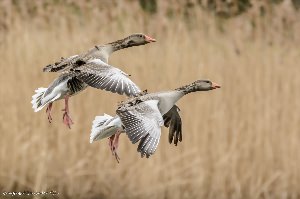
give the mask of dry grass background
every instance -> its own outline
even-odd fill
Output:
[[[139,10],[136,2],[131,2],[129,7],[122,1],[115,7],[111,7],[110,15],[87,7],[88,12],[70,14],[65,6],[45,12],[39,11],[34,17],[12,9],[7,10],[7,27],[1,30],[0,47],[1,61],[0,96],[0,192],[29,190],[34,191],[55,190],[61,193],[60,198],[219,198],[300,198],[300,99],[300,80],[299,75],[300,55],[299,24],[296,19],[300,16],[295,12],[285,12],[288,7],[278,7],[279,11],[273,11],[277,17],[257,18],[254,11],[227,21],[218,19],[200,10],[193,12],[193,18],[188,22],[180,15],[175,19],[164,17],[162,13],[150,16]],[[62,111],[63,101],[55,103],[53,112],[54,120],[53,124],[49,125],[44,110],[34,114],[30,103],[34,90],[38,87],[48,85],[58,74],[42,73],[42,67],[62,57],[79,53],[95,45],[116,40],[135,32],[143,32],[157,39],[156,43],[120,51],[112,55],[110,63],[133,75],[132,79],[143,88],[153,91],[172,89],[199,79],[208,78],[222,85],[221,89],[209,92],[192,94],[179,101],[183,123],[183,142],[176,147],[167,143],[167,129],[163,130],[161,142],[154,156],[149,159],[141,159],[136,150],[137,146],[131,144],[125,135],[121,135],[120,148],[121,163],[117,165],[108,148],[106,139],[89,145],[89,134],[91,123],[95,116],[105,113],[114,114],[117,102],[121,101],[124,97],[91,88],[70,100],[72,117],[75,123],[70,131],[62,124]],[[281,23],[281,15],[286,17],[288,25]]]

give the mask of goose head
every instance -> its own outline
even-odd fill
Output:
[[[185,94],[191,93],[192,92],[203,91],[207,91],[219,88],[221,88],[221,86],[209,80],[198,80],[188,85],[180,87],[181,88],[174,89],[183,92]]]
[[[124,39],[124,43],[128,45],[129,46],[135,46],[144,45],[151,42],[156,42],[156,40],[152,38],[151,37],[141,33],[135,33],[137,34],[133,34]]]
[[[192,82],[192,87],[196,88],[195,89],[195,90],[200,91],[207,91],[219,88],[221,88],[221,86],[216,83],[213,82],[209,80],[199,80],[195,81],[193,84]]]

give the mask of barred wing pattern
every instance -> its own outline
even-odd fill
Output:
[[[171,145],[174,139],[174,143],[176,147],[177,145],[179,140],[181,143],[182,139],[182,123],[181,118],[179,114],[180,109],[175,105],[167,112],[167,113],[163,115],[164,122],[164,126],[168,128],[169,128],[169,142]]]
[[[163,124],[163,119],[157,105],[159,100],[149,100],[129,107],[125,105],[121,107],[116,111],[122,122],[125,128],[125,132],[133,144],[140,141],[137,151],[140,152],[142,157],[146,156],[147,158],[155,152],[157,148],[160,139],[161,131],[161,127]]]
[[[67,58],[61,58],[61,60],[57,62],[53,63],[55,64],[50,64],[48,65],[43,68],[43,72],[59,72],[65,70],[73,65],[80,57],[79,55],[74,55],[72,56],[71,56]]]
[[[105,63],[99,59],[94,59],[89,61],[83,66],[76,68],[70,70],[75,72],[77,77],[90,86],[99,89],[101,89],[120,94],[121,95],[125,93],[128,96],[136,96],[141,91],[137,85],[128,78],[129,75],[118,69]]]

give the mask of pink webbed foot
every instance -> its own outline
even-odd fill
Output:
[[[52,110],[52,103],[51,103],[47,106],[46,113],[48,118],[48,122],[51,123],[52,123],[51,108]]]
[[[71,129],[71,124],[72,126],[73,122],[70,116],[69,117],[69,113],[68,102],[69,96],[66,96],[65,99],[65,108],[61,110],[64,111],[63,116],[63,120],[64,124],[68,126],[69,129]]]
[[[119,139],[120,134],[118,131],[116,134],[111,136],[110,138],[109,136],[109,146],[113,156],[115,156],[116,161],[119,163],[120,159],[120,158],[117,152]]]
[[[71,129],[71,125],[74,124],[70,116],[69,117],[69,113],[64,109],[61,111],[64,111],[63,116],[63,123],[67,126],[68,126],[69,129]]]

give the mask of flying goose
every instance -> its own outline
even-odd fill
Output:
[[[76,67],[79,65],[81,65],[89,60],[94,59],[96,58],[101,60],[106,63],[108,63],[108,59],[111,54],[116,51],[127,48],[135,46],[143,45],[147,44],[151,42],[156,42],[156,40],[152,38],[151,37],[141,33],[135,33],[123,39],[118,40],[104,45],[97,45],[86,52],[79,55],[74,55],[67,58],[62,58],[58,61],[53,64],[50,64],[43,68],[43,72],[57,72],[65,70],[69,68]]]
[[[145,154],[147,158],[155,152],[159,142],[161,131],[161,126],[164,125],[169,128],[169,141],[171,144],[173,137],[177,145],[177,142],[182,140],[181,124],[181,120],[178,113],[179,109],[175,104],[183,96],[192,92],[213,90],[220,87],[219,85],[208,80],[197,80],[191,84],[169,91],[155,93],[143,94],[129,99],[119,104],[118,108],[116,111],[117,115],[113,117],[106,114],[102,116],[97,116],[93,122],[90,138],[90,143],[104,138],[109,137],[109,143],[112,153],[119,162],[119,157],[117,153],[119,134],[125,132],[133,144],[134,144],[140,140],[137,151],[141,153],[142,158]]]
[[[112,43],[97,47],[98,50],[91,49],[89,52],[83,55],[77,55],[66,59],[62,59],[60,63],[56,63],[52,65],[48,65],[43,71],[50,71],[55,72],[60,71],[61,75],[50,84],[48,88],[38,88],[35,95],[32,96],[32,107],[35,112],[40,111],[43,107],[47,106],[46,112],[48,116],[48,121],[52,123],[51,111],[53,102],[61,99],[65,99],[65,107],[63,110],[63,121],[69,128],[73,123],[69,115],[68,101],[69,97],[79,93],[89,86],[109,91],[120,94],[125,94],[128,96],[134,96],[141,91],[140,90],[137,85],[128,78],[129,75],[119,69],[112,66],[106,63],[110,54],[115,51],[123,48],[127,48],[133,46],[143,45],[147,43],[155,41],[155,40],[148,36],[141,34],[134,34],[130,36]]]

